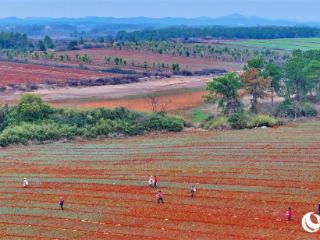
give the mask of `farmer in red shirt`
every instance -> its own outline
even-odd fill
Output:
[[[163,198],[163,194],[159,189],[159,191],[156,196],[157,197],[157,201],[159,205],[161,201],[162,205],[164,203]]]
[[[157,185],[159,180],[157,176],[155,176],[154,179],[154,187],[157,188]]]

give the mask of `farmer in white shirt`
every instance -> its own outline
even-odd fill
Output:
[[[27,178],[24,178],[23,183],[23,187],[26,188],[27,188],[29,183],[28,182]]]
[[[154,186],[154,177],[152,176],[150,176],[148,182],[149,186],[152,187]]]

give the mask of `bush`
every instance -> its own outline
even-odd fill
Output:
[[[162,131],[164,130],[176,132],[183,130],[185,124],[184,120],[179,118],[173,117],[169,117],[162,114],[154,113],[152,114],[150,114],[148,118],[146,120],[145,129],[148,131]]]
[[[208,119],[208,115],[201,111],[195,110],[191,112],[192,120],[193,123],[200,123],[207,120]]]
[[[296,117],[294,116],[301,117],[301,116],[310,117],[317,116],[318,113],[316,109],[312,107],[312,106],[309,102],[305,102],[302,106],[301,112],[296,110],[297,112],[295,115],[295,111],[294,104],[288,99],[286,99],[286,100],[279,104],[279,105],[276,112],[277,114],[277,116],[287,118],[287,117],[292,118]]]
[[[40,97],[35,95],[30,94],[26,94],[21,97],[21,98],[18,104],[17,109],[17,114],[18,120],[23,121],[35,121],[39,120],[44,119],[51,113],[53,112],[53,108],[52,110],[49,105],[43,103]]]
[[[272,117],[268,115],[267,115],[260,114],[253,116],[251,120],[250,126],[253,127],[258,127],[265,126],[270,127],[277,126],[282,124],[282,121],[276,118]]]
[[[310,103],[306,102],[305,102],[302,108],[302,115],[306,117],[312,117],[317,116],[318,112],[317,111]]]
[[[295,116],[295,109],[293,104],[289,99],[285,99],[284,101],[279,104],[276,110],[276,114],[278,117],[287,118],[294,118]]]
[[[206,129],[226,129],[230,127],[230,125],[228,121],[228,118],[224,116],[218,116],[220,117],[213,118],[207,121],[202,124],[202,127]]]
[[[229,123],[230,123],[232,128],[237,129],[243,129],[248,127],[249,125],[250,119],[248,113],[246,113],[243,109],[232,114],[229,119]]]
[[[30,141],[34,141],[41,142],[49,140],[58,140],[64,138],[70,139],[77,135],[80,135],[84,132],[80,129],[75,127],[64,125],[60,126],[54,123],[22,123],[21,125],[10,127],[4,130],[0,135],[0,146],[6,146],[12,144],[26,144],[30,142]]]
[[[0,131],[0,145],[5,146],[12,144],[26,144],[31,141],[40,142],[49,140],[70,139],[76,136],[88,138],[94,138],[98,136],[107,136],[120,134],[129,135],[135,135],[142,134],[147,131],[181,131],[184,127],[184,121],[179,118],[166,116],[165,114],[151,114],[139,113],[134,111],[130,111],[124,108],[108,109],[101,108],[83,111],[59,109],[52,108],[42,102],[41,98],[33,95],[24,95],[20,101],[18,106],[15,106],[4,109],[2,119]]]

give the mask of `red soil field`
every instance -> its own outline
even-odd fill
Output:
[[[75,51],[71,51],[65,52],[69,55],[74,59],[77,54],[86,54],[90,56],[93,65],[97,64],[100,65],[109,66],[105,62],[104,57],[121,57],[127,60],[129,67],[133,61],[137,64],[143,64],[146,60],[149,64],[156,63],[164,63],[170,65],[174,63],[179,63],[182,69],[189,70],[200,70],[208,68],[222,68],[227,70],[232,71],[242,70],[244,64],[236,63],[224,62],[220,62],[209,59],[190,57],[170,56],[172,55],[159,54],[150,52],[146,52],[134,50],[123,50],[107,49],[100,48],[96,49],[87,49]]]
[[[201,239],[281,239],[319,239],[320,232],[312,234],[305,232],[301,226],[301,217],[308,212],[315,211],[319,200],[320,122],[315,121],[271,129],[257,129],[237,131],[205,132],[190,131],[115,139],[58,143],[48,145],[16,146],[0,149],[0,239],[7,239],[154,239],[188,240]],[[157,175],[160,181],[159,188],[164,192],[164,204],[157,204],[155,199],[156,189],[147,187],[147,180],[150,175]],[[189,187],[194,183],[198,189],[195,198],[189,197]],[[290,206],[293,210],[293,221],[287,221],[284,213]],[[62,195],[65,199],[65,211],[59,210],[58,201]],[[28,177],[30,184],[28,189],[22,188],[22,177]]]
[[[76,69],[69,68],[53,67],[43,66],[28,64],[8,63],[4,62],[0,62],[0,86],[6,86],[10,84],[28,84],[26,83],[41,84],[47,81],[56,82],[62,82],[68,79],[75,79],[79,80],[84,79],[92,79],[92,80],[100,78],[110,78],[120,76],[116,74],[106,73],[101,73],[93,71]]]
[[[70,107],[91,108],[104,107],[109,108],[124,107],[131,110],[148,112],[152,111],[151,99],[144,97],[140,98],[133,98],[109,100],[85,101],[67,101],[56,103],[53,105]],[[180,93],[169,95],[164,95],[157,97],[157,110],[159,111],[162,109],[166,111],[172,111],[186,109],[195,107],[201,105],[203,102],[203,97],[206,93],[206,91],[195,91],[193,92]]]

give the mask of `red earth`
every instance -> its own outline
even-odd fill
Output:
[[[94,71],[87,70],[83,70],[71,68],[53,67],[28,64],[10,63],[4,62],[0,62],[0,86],[6,86],[12,84],[40,84],[48,82],[46,81],[55,82],[63,82],[69,79],[74,79],[78,80],[85,79],[90,79],[94,80],[100,78],[108,78],[119,77],[120,75],[108,73],[102,73]]]
[[[144,97],[136,97],[134,98],[123,98],[119,99],[107,100],[71,101],[54,101],[53,105],[60,106],[72,107],[87,108],[93,108],[104,107],[109,108],[124,107],[131,110],[149,112],[153,110],[152,106],[152,102],[150,98]],[[208,92],[204,91],[191,91],[193,92],[188,92],[172,94],[160,95],[156,99],[156,110],[158,111],[162,110],[167,111],[172,111],[179,110],[188,109],[199,106],[203,103],[203,96]]]
[[[109,66],[105,62],[105,57],[121,57],[128,61],[127,65],[131,66],[130,65],[133,60],[136,64],[144,65],[142,64],[146,61],[150,64],[156,63],[164,63],[170,65],[174,63],[179,63],[182,69],[187,70],[199,70],[211,68],[221,68],[225,69],[229,71],[235,71],[242,70],[243,64],[239,63],[235,63],[215,61],[211,59],[199,58],[191,57],[175,56],[163,54],[133,50],[106,49],[102,48],[96,49],[88,49],[72,51],[64,52],[61,53],[66,53],[74,59],[77,53],[81,55],[85,54],[89,55],[93,65],[100,65]]]

